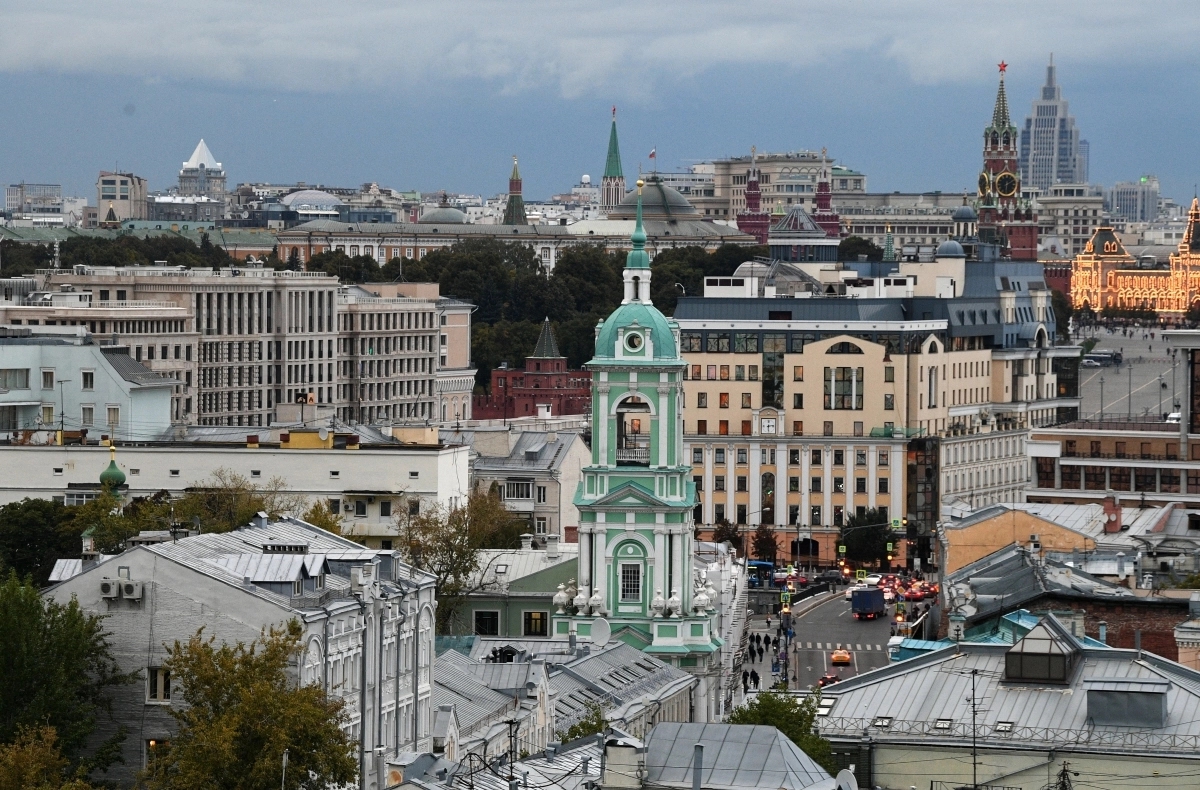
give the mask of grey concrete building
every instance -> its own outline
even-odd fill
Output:
[[[221,163],[217,161],[202,138],[190,158],[184,163],[179,173],[178,194],[182,196],[196,196],[209,198],[217,203],[223,208],[226,201],[226,174]]]
[[[1055,183],[1088,183],[1088,141],[1080,139],[1080,131],[1076,128],[1074,116],[1070,114],[1068,102],[1062,98],[1061,89],[1056,80],[1056,68],[1052,55],[1046,73],[1046,81],[1032,105],[1031,114],[1026,117],[1024,126],[1020,133],[1019,165],[1023,183],[1047,193]]]
[[[131,728],[123,746],[124,761],[109,774],[116,782],[131,782],[161,740],[169,740],[176,727],[169,709],[180,702],[162,665],[167,657],[165,646],[191,638],[201,628],[222,643],[253,642],[263,630],[295,619],[303,626],[302,651],[293,670],[296,682],[317,685],[346,704],[346,733],[358,742],[361,790],[383,789],[385,764],[402,752],[430,750],[434,662],[434,578],[400,562],[392,552],[371,550],[295,519],[267,523],[265,518],[233,533],[199,535],[173,540],[169,533],[152,533],[122,554],[83,562],[80,572],[48,588],[46,596],[63,603],[74,597],[86,611],[104,615],[113,653],[123,671],[140,673],[138,682],[114,691],[112,719],[101,717],[97,738],[108,737],[119,723]]]

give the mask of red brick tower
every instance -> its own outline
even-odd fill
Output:
[[[770,213],[761,210],[761,192],[759,184],[759,175],[756,163],[756,149],[752,146],[751,166],[747,179],[745,194],[746,205],[745,210],[737,215],[737,227],[744,232],[755,237],[760,245],[767,244],[770,222]]]
[[[1021,200],[1018,143],[1018,131],[1011,122],[1003,78],[1008,65],[1002,61],[999,65],[1000,80],[991,123],[984,131],[983,169],[978,179],[979,215],[978,229],[980,242],[998,245],[1001,249],[1001,256],[1017,260],[1037,260],[1037,218],[1027,201]]]

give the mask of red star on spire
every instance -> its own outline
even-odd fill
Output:
[[[1008,64],[1002,61],[998,64],[999,72],[1003,75],[1006,71]]]

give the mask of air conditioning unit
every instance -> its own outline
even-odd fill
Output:
[[[124,599],[129,600],[141,600],[143,592],[143,582],[125,580],[121,582],[121,594]]]
[[[106,579],[102,579],[100,585],[100,593],[103,598],[113,599],[119,597],[120,593],[120,583],[118,580]]]

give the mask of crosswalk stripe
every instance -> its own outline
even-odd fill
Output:
[[[861,651],[862,649],[861,645],[856,644],[855,647],[856,650]]]
[[[880,651],[882,651],[882,649],[880,645],[875,645],[875,650]]]

